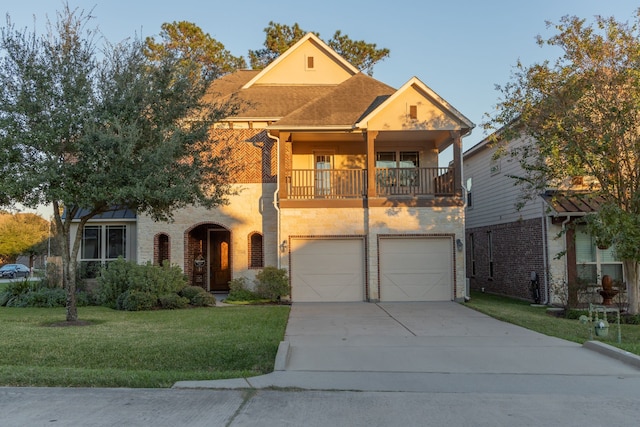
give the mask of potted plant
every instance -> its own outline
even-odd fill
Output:
[[[607,321],[604,319],[600,320],[597,320],[594,327],[596,336],[601,337],[606,337],[608,334],[609,329],[609,325]]]

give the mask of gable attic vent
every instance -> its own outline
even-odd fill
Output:
[[[410,105],[409,111],[409,115],[410,119],[416,120],[417,118],[417,105]]]
[[[306,61],[306,68],[310,70],[314,69],[314,57],[312,56],[307,56]]]

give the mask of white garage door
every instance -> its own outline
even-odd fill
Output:
[[[451,239],[442,238],[404,237],[402,238],[380,238],[379,243],[380,299],[384,301],[447,301],[452,299],[453,283],[452,252]]]
[[[291,238],[291,259],[292,301],[297,302],[351,302],[364,300],[364,239],[323,239]]]

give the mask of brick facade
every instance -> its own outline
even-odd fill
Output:
[[[530,279],[532,270],[537,273],[542,286],[544,269],[543,220],[538,218],[534,219],[475,228],[466,230],[467,252],[467,275],[470,279],[470,285],[473,290],[480,290],[484,288],[486,292],[510,296],[525,299],[532,299],[530,289]],[[489,245],[489,233],[491,233],[493,269],[493,278],[490,274]]]
[[[240,184],[245,183],[275,183],[277,179],[277,148],[274,140],[267,136],[267,131],[263,129],[215,129],[212,135],[213,153],[217,155],[222,154],[232,156],[234,164],[233,171],[229,181]]]

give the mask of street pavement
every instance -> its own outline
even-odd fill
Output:
[[[257,377],[212,381],[185,381],[176,383],[172,389],[0,388],[0,425],[5,426],[103,426],[110,425],[153,426],[443,426],[551,426],[596,425],[637,426],[640,419],[640,358],[597,342],[582,345],[550,337],[491,318],[454,302],[432,303],[294,303],[273,373]]]

